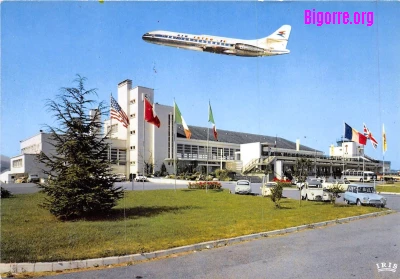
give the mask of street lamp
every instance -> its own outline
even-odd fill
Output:
[[[221,151],[220,160],[220,168],[222,171],[222,166],[223,162],[222,164],[223,154],[223,148],[221,148],[220,151]]]
[[[317,176],[317,168],[316,161],[317,161],[316,154],[317,156],[316,148],[314,148],[314,173],[316,178]],[[312,138],[315,142],[315,146],[317,142],[317,139],[313,137]],[[304,136],[304,138],[307,138],[307,136]]]

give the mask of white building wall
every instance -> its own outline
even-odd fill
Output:
[[[37,155],[35,154],[21,154],[21,155],[11,158],[11,164],[10,168],[11,174],[18,174],[23,175],[36,174],[40,176],[38,177],[45,178],[46,178],[42,170],[44,167],[44,165],[38,162],[37,159]],[[22,161],[22,165],[18,163]]]
[[[47,154],[49,152],[54,150],[54,148],[50,143],[50,134],[41,132],[40,133],[25,140],[21,141],[20,145],[21,153],[22,154],[38,154],[42,151]]]
[[[240,147],[240,152],[241,160],[243,164],[243,166],[246,166],[251,160],[262,157],[261,156],[261,143],[259,142],[256,142],[254,143],[241,144]]]
[[[13,182],[13,176],[11,172],[12,171],[6,171],[0,174],[0,182],[3,183],[9,183]]]
[[[355,142],[345,142],[341,143],[341,146],[332,146],[330,147],[330,151],[329,153],[331,157],[340,157],[344,156],[344,158],[352,158],[356,157],[363,156],[363,146]]]
[[[41,169],[44,169],[44,165],[38,162],[36,158],[37,154],[43,152],[48,155],[55,153],[55,148],[51,144],[50,134],[41,132],[40,133],[20,142],[21,155],[10,158],[10,169],[11,175],[17,174],[20,175],[37,174],[41,177],[46,178]]]
[[[274,167],[275,175],[278,179],[282,179],[283,177],[283,166],[282,161],[278,160],[277,159],[274,163]]]
[[[173,106],[168,106],[156,104],[154,109],[157,115],[160,120],[160,128],[158,128],[154,125],[150,124],[151,128],[153,131],[153,135],[152,145],[151,149],[153,150],[153,162],[155,171],[160,171],[163,162],[167,168],[168,164],[165,160],[169,157],[168,150],[168,144],[169,134],[168,123],[169,115],[172,115],[173,111]]]
[[[144,165],[144,161],[149,162],[153,162],[154,160],[153,140],[154,136],[154,125],[148,123],[144,121],[144,95],[152,104],[154,100],[154,91],[155,90],[143,87],[136,87],[129,91],[129,115],[133,117],[129,119],[133,120],[129,128],[132,133],[130,131],[129,147],[130,155],[129,153],[131,163],[130,168],[130,173],[139,174],[143,173]]]

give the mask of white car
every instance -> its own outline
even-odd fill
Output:
[[[235,187],[235,194],[250,194],[251,192],[251,182],[247,180],[238,180]]]
[[[323,188],[322,183],[318,180],[310,180],[305,183],[304,187],[301,188],[301,199],[304,200],[324,201],[328,201],[332,200],[332,194],[328,192]]]
[[[147,177],[142,175],[138,175],[135,179],[135,181],[140,182],[146,182],[147,181]]]
[[[271,189],[275,187],[276,185],[277,187],[277,183],[275,182],[268,182],[264,183],[260,188],[261,190],[261,195],[264,196],[270,196],[272,194]]]

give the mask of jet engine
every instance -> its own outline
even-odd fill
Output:
[[[240,51],[251,52],[264,52],[264,50],[265,49],[254,46],[246,44],[239,43],[235,44],[235,49]]]

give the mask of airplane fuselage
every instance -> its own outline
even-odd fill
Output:
[[[143,35],[142,39],[150,43],[174,47],[192,50],[210,52],[220,54],[242,56],[250,57],[267,56],[280,55],[289,53],[290,51],[286,49],[283,50],[271,48],[261,47],[258,40],[243,40],[231,38],[220,37],[209,35],[199,35],[180,33],[165,31],[153,31]]]

